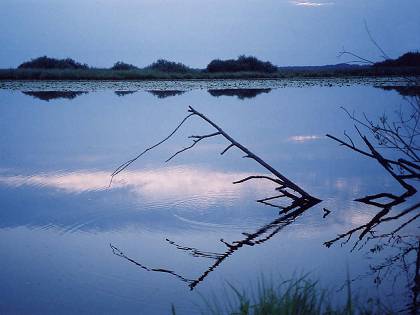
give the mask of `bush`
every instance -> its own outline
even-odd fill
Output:
[[[82,64],[77,62],[70,58],[60,59],[50,58],[46,56],[42,56],[44,57],[39,57],[23,63],[17,67],[23,69],[87,69],[89,68],[87,64]]]
[[[114,70],[134,70],[139,69],[139,68],[131,64],[125,63],[120,61],[118,62],[117,62],[109,69]]]
[[[404,54],[396,59],[390,59],[380,62],[375,63],[374,66],[379,67],[420,67],[420,52],[409,52]]]
[[[185,73],[191,71],[192,71],[192,69],[185,65],[181,63],[178,63],[169,61],[162,59],[160,59],[145,68],[146,69],[150,70],[154,70],[162,72],[166,72]]]
[[[252,56],[248,56],[241,55],[235,61],[234,59],[222,60],[219,59],[213,60],[208,64],[206,70],[209,72],[239,72],[241,71],[256,72],[273,73],[277,71],[277,67],[268,61],[264,62]]]

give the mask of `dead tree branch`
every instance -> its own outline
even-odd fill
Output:
[[[169,135],[162,140],[155,144],[147,148],[135,157],[125,162],[116,168],[111,175],[109,186],[111,186],[113,178],[117,175],[123,171],[142,156],[149,151],[155,148],[171,138],[180,128],[189,118],[193,116],[193,114],[190,114],[185,117]]]
[[[293,199],[294,201],[300,199],[310,201],[308,200],[319,201],[318,199],[312,196],[296,184],[283,175],[257,155],[235,140],[220,127],[206,116],[189,106],[188,111],[189,113],[168,136],[156,144],[146,149],[134,158],[120,165],[111,175],[110,185],[113,178],[124,170],[147,152],[163,143],[173,136],[189,117],[197,116],[206,122],[215,129],[218,131],[205,135],[195,135],[188,137],[194,140],[192,144],[177,151],[165,161],[168,162],[180,154],[189,150],[196,146],[200,141],[217,136],[221,136],[230,143],[228,145],[221,153],[222,156],[224,154],[230,149],[235,147],[244,153],[246,158],[252,159],[272,174],[274,178],[269,176],[261,175],[250,176],[246,178],[234,182],[234,184],[241,183],[251,179],[264,179],[269,180],[280,186],[275,189],[281,192],[286,196]],[[294,193],[289,192],[286,189],[293,191]]]

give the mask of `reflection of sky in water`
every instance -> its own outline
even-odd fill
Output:
[[[376,210],[353,201],[356,197],[388,190],[400,193],[399,188],[377,164],[340,147],[323,136],[327,133],[341,135],[344,129],[352,132],[352,124],[338,107],[343,106],[375,117],[385,109],[391,111],[403,102],[397,93],[364,86],[326,88],[293,88],[275,89],[252,98],[213,97],[205,90],[196,90],[170,97],[159,98],[150,93],[136,93],[120,97],[111,91],[83,94],[71,99],[49,99],[49,103],[15,92],[0,90],[0,148],[0,248],[5,257],[0,262],[0,310],[7,312],[12,304],[21,312],[53,313],[65,309],[70,313],[133,312],[143,311],[148,314],[168,312],[172,301],[183,313],[197,296],[189,292],[184,284],[164,274],[144,272],[113,255],[108,245],[112,242],[132,257],[148,265],[169,268],[190,277],[196,277],[208,267],[208,261],[179,252],[165,242],[165,238],[204,250],[224,250],[219,238],[232,241],[240,238],[242,232],[251,232],[276,218],[277,210],[254,201],[272,193],[273,185],[258,181],[233,186],[234,180],[264,171],[234,150],[221,157],[225,143],[220,139],[210,139],[166,165],[162,161],[188,143],[187,135],[205,133],[210,130],[198,120],[192,120],[172,140],[151,152],[117,177],[108,189],[111,170],[144,148],[163,138],[184,116],[188,105],[192,105],[213,119],[236,139],[314,195],[323,199],[322,203],[309,210],[292,225],[261,246],[243,249],[234,254],[197,288],[203,293],[219,289],[224,280],[246,284],[262,271],[280,273],[286,277],[296,270],[311,271],[329,285],[339,285],[345,280],[347,263],[352,274],[362,273],[367,266],[360,253],[349,254],[349,248],[326,249],[321,243],[348,228],[364,222],[373,216]],[[372,293],[372,281],[368,280],[360,284]],[[323,206],[333,211],[326,219],[322,219]]]

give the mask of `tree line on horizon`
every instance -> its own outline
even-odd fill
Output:
[[[170,61],[163,59],[159,59],[153,63],[143,68],[140,68],[134,65],[120,61],[116,62],[109,70],[120,71],[145,70],[174,73],[184,73],[202,71],[211,73],[224,72],[252,72],[273,73],[278,71],[278,67],[267,61],[262,61],[253,56],[240,55],[237,59],[226,59],[228,60],[215,59],[210,62],[205,69],[194,69],[182,63]],[[18,69],[75,69],[82,70],[97,69],[84,64],[80,63],[70,58],[63,59],[51,58],[46,56],[42,56],[22,63],[18,67]],[[420,52],[408,52],[395,59],[390,59],[375,63],[371,66],[380,68],[395,67],[420,67]]]
[[[116,62],[109,70],[121,71],[142,70],[149,70],[163,72],[167,72],[184,73],[196,71],[219,72],[238,72],[242,71],[272,73],[276,72],[278,68],[268,61],[262,61],[253,56],[240,55],[237,59],[231,59],[225,60],[215,59],[210,62],[205,69],[194,69],[182,63],[170,61],[163,59],[159,59],[151,64],[143,68],[140,68],[134,65],[120,61]],[[42,56],[22,63],[18,67],[18,69],[82,69],[80,70],[97,69],[84,64],[80,63],[70,58],[63,59],[51,58],[46,56]]]

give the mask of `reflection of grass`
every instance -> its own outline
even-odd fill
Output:
[[[205,314],[266,315],[302,315],[306,314],[315,315],[352,315],[361,314],[365,315],[372,314],[393,314],[390,310],[386,309],[379,301],[369,301],[366,303],[360,303],[353,295],[348,280],[347,291],[347,301],[343,304],[332,303],[334,296],[328,291],[319,287],[318,282],[311,280],[306,275],[287,281],[283,281],[275,284],[271,281],[266,281],[262,276],[251,293],[248,291],[239,289],[230,284],[228,289],[225,293],[223,302],[218,301],[215,297],[211,298],[211,302],[206,298],[204,298],[206,306]],[[175,309],[173,308],[173,314],[175,314]]]
[[[212,73],[197,69],[191,69],[186,72],[164,72],[146,68],[144,69],[121,70],[101,69],[90,68],[88,69],[0,69],[0,80],[149,80],[198,79],[235,79],[290,78],[321,77],[374,76],[382,76],[410,74],[420,74],[419,68],[413,69],[396,68],[388,69],[367,68],[363,69],[333,70],[281,70],[272,73],[254,72],[216,72]]]

